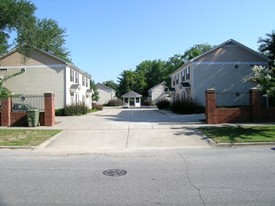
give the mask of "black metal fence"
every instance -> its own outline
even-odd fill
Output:
[[[41,95],[27,95],[13,96],[12,99],[12,104],[18,104],[29,105],[40,110],[40,111],[44,111],[44,96],[43,94]]]
[[[240,106],[246,106],[250,105],[250,97],[249,92],[245,92],[241,93],[237,92],[232,93],[225,92],[221,93],[216,93],[216,105],[219,107],[223,107]]]

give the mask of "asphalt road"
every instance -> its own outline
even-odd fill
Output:
[[[275,206],[275,149],[267,146],[261,147],[183,149],[179,150],[164,150],[158,151],[94,154],[62,155],[52,154],[45,155],[36,151],[22,150],[0,150],[0,206],[13,205],[193,205],[214,205],[246,205],[253,206],[266,205]],[[126,170],[126,174],[120,171],[110,171],[106,174],[122,174],[122,176],[107,176],[102,173],[109,169],[117,169]]]

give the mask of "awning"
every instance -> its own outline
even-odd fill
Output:
[[[70,92],[75,93],[76,93],[77,90],[80,89],[80,84],[72,84],[70,88]]]

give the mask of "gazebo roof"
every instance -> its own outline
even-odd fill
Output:
[[[143,96],[133,91],[131,91],[121,96],[124,98],[134,98],[141,97]]]

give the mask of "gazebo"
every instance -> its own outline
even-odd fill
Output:
[[[123,102],[123,106],[128,108],[132,106],[135,107],[141,107],[141,97],[143,96],[133,91],[131,91],[127,93],[123,95],[122,94]]]

